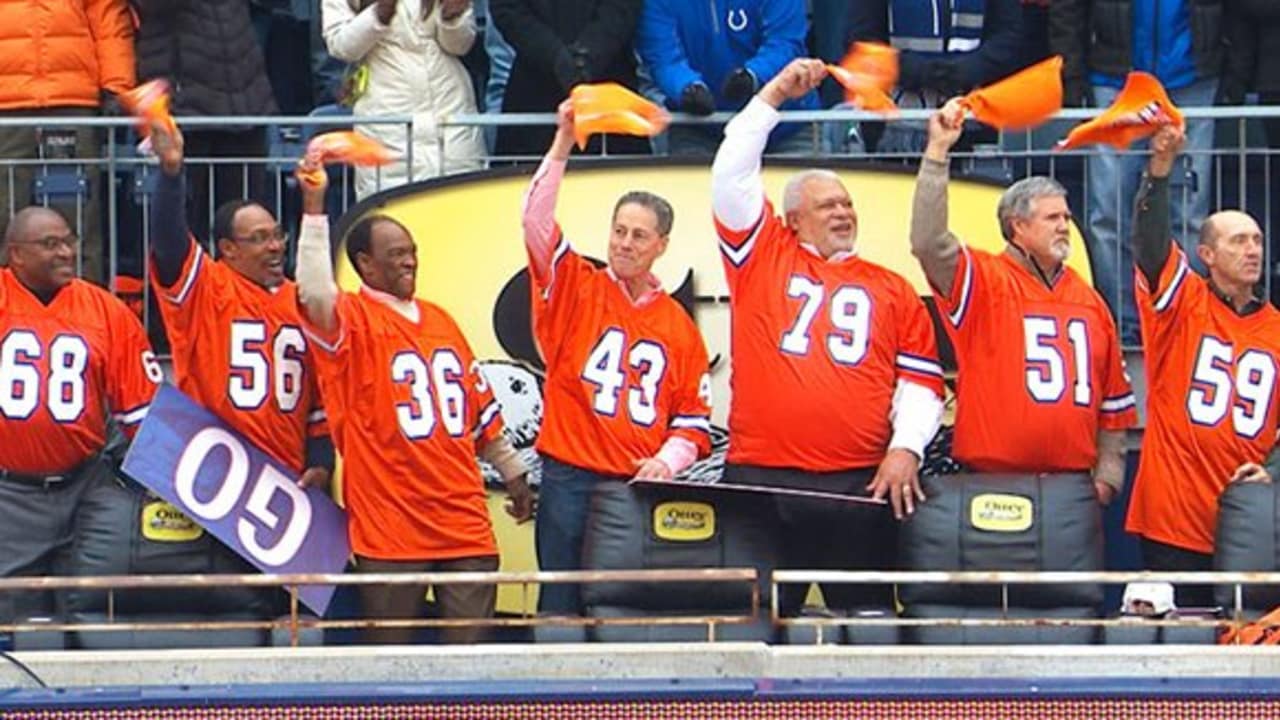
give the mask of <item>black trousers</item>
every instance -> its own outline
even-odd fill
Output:
[[[1140,542],[1144,568],[1155,571],[1200,571],[1207,572],[1213,570],[1213,555],[1200,553],[1152,540],[1143,537]],[[1175,589],[1175,604],[1179,607],[1210,607],[1215,605],[1213,586],[1196,584],[1176,584]]]
[[[897,570],[897,525],[888,506],[875,506],[829,500],[774,495],[773,504],[780,535],[779,542],[782,569],[851,570]],[[724,482],[761,486],[811,490],[866,497],[865,486],[873,479],[876,468],[820,473],[793,469],[725,464]],[[895,590],[891,584],[828,584],[821,587],[827,608],[844,609],[862,606],[893,607]],[[779,588],[779,613],[783,616],[795,615],[803,604],[808,586],[784,585]]]

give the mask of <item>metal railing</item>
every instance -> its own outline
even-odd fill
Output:
[[[824,629],[847,627],[942,627],[959,628],[982,627],[1131,627],[1138,623],[1145,627],[1200,627],[1221,629],[1244,626],[1248,621],[1244,604],[1244,588],[1253,585],[1280,585],[1280,572],[1236,572],[1078,571],[844,571],[774,570],[770,579],[771,621],[778,626],[807,626],[815,628],[818,643],[822,641]],[[780,586],[818,584],[877,584],[898,586],[904,584],[968,584],[1001,586],[1000,617],[911,618],[895,614],[879,616],[815,616],[783,617],[778,614]],[[1233,586],[1233,602],[1231,608],[1222,608],[1223,617],[1205,617],[1201,612],[1191,616],[1170,615],[1159,617],[1131,616],[1084,618],[1067,618],[1046,616],[1010,617],[1010,585],[1058,585],[1079,584],[1122,585],[1128,583],[1158,583]],[[1034,609],[1027,609],[1026,614],[1035,615]]]
[[[518,628],[545,626],[706,626],[706,641],[716,641],[719,626],[753,624],[765,619],[755,569],[745,568],[527,572],[449,572],[358,574],[316,574],[138,575],[66,577],[21,577],[0,579],[0,593],[66,590],[107,590],[106,622],[31,621],[0,624],[0,632],[51,632],[200,631],[243,629],[287,630],[294,646],[303,630],[482,626]],[[1251,620],[1244,604],[1244,588],[1257,585],[1280,585],[1280,572],[1162,572],[1140,571],[1056,572],[1011,571],[852,571],[774,570],[769,580],[768,620],[776,627],[813,626],[821,643],[823,631],[843,627],[1096,627],[1171,627],[1238,628]],[[300,607],[298,588],[313,585],[408,585],[435,586],[448,585],[520,585],[524,592],[520,614],[485,618],[322,619],[307,615]],[[892,611],[882,616],[783,617],[778,614],[780,585],[830,584],[964,584],[1001,586],[1000,617],[903,617]],[[1011,617],[1010,586],[1082,584],[1117,585],[1133,582],[1231,586],[1234,602],[1221,616],[1115,617],[1062,618],[1049,616]],[[664,609],[625,617],[539,616],[531,606],[531,587],[543,584],[581,584],[619,582],[683,583],[742,584],[749,594],[749,605],[738,612],[692,611],[687,615]],[[289,611],[283,618],[256,620],[142,621],[137,614],[117,612],[114,595],[119,591],[164,588],[212,588],[216,587],[280,587],[290,594]]]
[[[0,577],[0,593],[43,591],[94,590],[107,591],[106,622],[49,621],[0,623],[0,632],[84,632],[254,630],[288,630],[291,644],[297,646],[301,630],[444,627],[620,626],[653,625],[706,626],[707,641],[715,641],[718,626],[753,623],[761,616],[760,591],[756,570],[728,568],[588,571],[364,573],[352,574],[232,574]],[[523,591],[519,615],[478,618],[348,619],[322,619],[306,615],[300,604],[298,588],[319,585],[350,586],[416,585],[426,587],[444,585],[519,585]],[[536,616],[530,591],[534,585],[602,583],[610,582],[636,582],[678,584],[685,583],[742,584],[750,600],[743,612],[704,613],[678,616],[644,615],[618,617]],[[164,588],[224,588],[230,587],[280,588],[289,594],[289,612],[283,618],[256,620],[149,621],[123,620],[116,608],[117,591]]]
[[[104,132],[101,157],[0,159],[0,177],[10,180],[8,196],[0,199],[11,210],[27,203],[23,177],[33,175],[33,195],[38,203],[61,206],[73,215],[77,232],[101,224],[107,282],[122,274],[140,276],[150,245],[149,186],[154,161],[136,154],[131,120],[121,118],[0,117],[0,128],[91,129]],[[269,137],[262,157],[188,157],[188,173],[200,175],[207,194],[194,214],[210,225],[216,204],[225,197],[217,171],[238,167],[237,188],[262,188],[260,200],[287,226],[295,224],[299,208],[290,173],[310,133],[319,128],[359,125],[403,128],[406,164],[412,169],[417,153],[434,152],[439,167],[450,153],[445,130],[460,127],[506,127],[554,124],[553,113],[519,113],[515,114],[462,114],[438,119],[435,148],[415,148],[413,140],[417,119],[411,116],[353,117],[349,116],[185,117],[179,120],[188,131],[256,128]],[[1273,229],[1272,173],[1276,150],[1249,143],[1251,121],[1280,119],[1280,107],[1239,107],[1185,108],[1188,121],[1215,121],[1217,132],[1213,148],[1188,151],[1182,186],[1208,193],[1210,211],[1228,204],[1254,213],[1268,237]],[[954,174],[984,176],[1003,184],[1031,173],[1054,175],[1066,185],[1081,228],[1089,237],[1090,201],[1086,189],[1095,148],[1058,152],[1051,146],[1075,122],[1097,115],[1097,109],[1066,109],[1039,130],[1002,133],[955,156]],[[885,123],[885,118],[854,109],[782,112],[783,121],[808,124],[811,155],[816,163],[851,160],[913,165],[919,156],[917,152],[868,152],[850,138],[850,131],[865,123]],[[331,213],[342,213],[355,198],[350,172],[335,179]],[[704,118],[675,114],[673,125],[715,126],[733,117],[723,112]],[[1269,295],[1280,265],[1268,246],[1262,291]],[[1116,222],[1126,224],[1133,198],[1121,196],[1124,183],[1117,183],[1112,203],[1120,210]],[[920,123],[929,116],[927,110],[904,110],[889,123]],[[1194,159],[1208,160],[1209,178],[1187,175]],[[1194,217],[1174,230],[1187,244],[1195,233]],[[87,208],[99,207],[91,194],[97,185],[101,223],[84,218]],[[1195,195],[1189,189],[1174,197],[1175,206],[1190,208]],[[1123,293],[1118,284],[1098,289],[1115,304]],[[538,157],[486,157],[481,162],[536,161]],[[193,228],[208,243],[209,225]],[[1113,242],[1126,245],[1128,238],[1121,232]],[[1131,327],[1121,327],[1122,336],[1134,337]],[[1127,151],[1121,157],[1141,156],[1141,151]],[[619,157],[605,146],[604,158]]]

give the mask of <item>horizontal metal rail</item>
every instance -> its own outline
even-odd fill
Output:
[[[0,593],[75,589],[107,591],[107,622],[28,622],[0,624],[0,632],[78,632],[288,630],[292,646],[299,643],[301,630],[440,627],[629,626],[707,626],[707,641],[715,641],[717,626],[755,623],[760,617],[760,592],[755,569],[744,568],[593,571],[361,573],[355,574],[233,574],[74,576],[24,577],[0,578]],[[377,619],[312,619],[301,614],[297,588],[312,585],[523,585],[524,591],[520,617]],[[704,583],[745,583],[749,589],[750,605],[741,613],[708,613],[678,616],[640,616],[612,617],[554,616],[534,617],[530,610],[529,587],[534,584],[601,583],[607,582]],[[289,615],[275,620],[131,621],[116,621],[115,596],[116,591],[158,588],[208,588],[212,587],[281,587],[290,594]]]
[[[316,126],[349,124],[356,121],[361,124],[412,125],[422,118],[411,115],[354,115],[337,115],[191,116],[180,116],[176,119],[182,127],[219,128],[229,126],[258,126],[293,125]],[[833,108],[820,110],[788,110],[780,112],[781,122],[839,122],[852,121],[893,122],[926,120],[935,112],[930,109],[900,109],[894,117],[888,118],[880,114],[856,109]],[[557,119],[555,113],[458,113],[440,116],[436,121],[439,126],[492,126],[553,125]],[[10,115],[0,119],[0,127],[134,127],[138,122],[127,117],[71,117]],[[1220,120],[1265,119],[1280,117],[1280,106],[1266,105],[1185,107],[1179,109],[1187,120],[1208,119]],[[706,116],[671,113],[672,122],[678,124],[724,124],[737,113],[722,111]],[[1101,108],[1064,108],[1045,121],[1070,120],[1076,121],[1094,118],[1105,111]]]
[[[884,583],[1049,584],[1090,583],[1115,584],[1133,582],[1155,582],[1213,584],[1280,584],[1280,572],[1236,572],[1214,571],[1199,572],[1185,571],[1174,572],[1154,571],[988,571],[841,571],[797,570],[773,570],[772,579],[774,583]]]
[[[316,585],[367,585],[502,584],[618,582],[754,582],[757,578],[756,570],[748,568],[708,568],[698,569],[533,571],[527,572],[453,572],[310,574],[171,574],[90,576],[0,577],[0,592],[15,590],[88,589],[129,589],[167,587],[222,587],[231,586],[270,587]]]
[[[770,575],[771,619],[776,625],[816,626],[820,640],[823,627],[884,626],[907,627],[1207,627],[1213,628],[1242,627],[1246,624],[1243,605],[1243,588],[1250,585],[1280,584],[1280,572],[1102,571],[832,571],[776,570]],[[1214,619],[1201,616],[1148,618],[1131,616],[1113,618],[1012,618],[1007,616],[1009,609],[1009,586],[1014,585],[1045,585],[1091,583],[1113,585],[1132,582],[1234,586],[1231,618]],[[984,584],[1001,586],[1001,618],[907,618],[895,616],[829,617],[781,617],[778,612],[779,585],[810,584]]]
[[[709,639],[714,639],[716,625],[753,623],[761,619],[755,569],[689,569],[594,571],[335,574],[141,575],[81,577],[21,577],[0,579],[0,592],[64,589],[96,589],[111,592],[106,623],[26,622],[0,626],[0,630],[110,632],[149,630],[289,629],[295,642],[303,629],[339,629],[482,626],[504,627],[567,626],[707,625]],[[1196,617],[1152,619],[1116,618],[906,618],[891,616],[831,617],[779,617],[773,609],[771,620],[780,626],[1077,627],[1134,626],[1221,627],[1243,624],[1242,588],[1254,584],[1280,584],[1280,572],[1200,572],[1101,571],[1093,572],[977,571],[833,571],[775,570],[769,580],[774,609],[780,584],[834,583],[924,583],[997,584],[1004,588],[1002,609],[1007,612],[1009,585],[1153,582],[1235,585],[1235,614],[1230,620]],[[323,620],[304,617],[299,610],[297,590],[302,585],[356,585],[517,584],[525,586],[525,606],[520,616],[467,619],[351,619]],[[669,616],[642,616],[611,618],[563,616],[533,617],[528,608],[528,587],[533,584],[592,583],[601,582],[750,582],[751,604],[749,612]],[[132,589],[226,587],[283,587],[291,593],[291,609],[287,618],[267,620],[116,622],[113,592]]]

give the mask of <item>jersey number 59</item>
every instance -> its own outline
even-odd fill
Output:
[[[1212,337],[1203,337],[1197,354],[1186,405],[1190,419],[1196,425],[1215,426],[1230,414],[1233,428],[1237,435],[1251,439],[1257,436],[1268,419],[1276,382],[1277,368],[1270,354],[1256,350],[1246,350],[1234,361],[1234,374],[1232,366],[1234,351],[1232,346]]]

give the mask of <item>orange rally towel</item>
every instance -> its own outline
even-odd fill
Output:
[[[139,131],[145,138],[150,132],[150,128],[153,123],[160,124],[172,134],[176,129],[176,124],[169,110],[170,96],[170,86],[166,80],[160,78],[151,80],[119,95],[122,106],[139,120]]]
[[[1162,126],[1168,124],[1182,126],[1184,122],[1183,115],[1171,101],[1161,83],[1153,76],[1145,72],[1135,71],[1129,73],[1124,86],[1110,107],[1097,117],[1073,128],[1067,137],[1057,143],[1055,149],[1063,150],[1093,144],[1108,144],[1119,150],[1129,147],[1133,142],[1152,135]]]
[[[989,86],[975,90],[962,98],[961,103],[977,120],[1001,130],[1017,130],[1030,128],[1039,125],[1061,109],[1063,98],[1061,71],[1063,62],[1061,56],[1055,56],[1028,67]]]
[[[669,122],[669,116],[663,109],[617,83],[581,84],[574,87],[570,96],[574,112],[574,135],[579,149],[584,148],[590,135],[600,133],[614,133],[639,136],[651,136],[661,133]]]
[[[854,105],[865,110],[892,114],[898,108],[888,94],[896,84],[899,70],[897,49],[879,43],[855,42],[839,65],[826,64],[827,70],[835,80],[845,88],[845,99]]]
[[[395,155],[381,143],[358,132],[346,130],[329,132],[318,135],[311,139],[306,148],[304,165],[311,165],[314,170],[307,170],[301,165],[297,174],[303,181],[316,186],[323,181],[323,165],[331,163],[342,163],[360,166],[385,165],[395,160]]]

